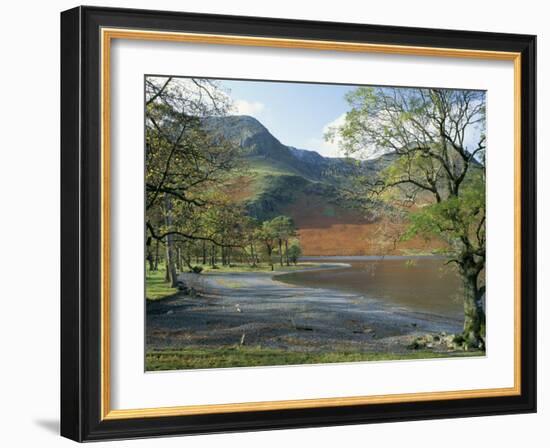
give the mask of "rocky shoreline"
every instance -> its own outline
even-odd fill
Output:
[[[193,293],[189,294],[180,293],[170,298],[147,304],[146,341],[147,349],[194,347],[219,347],[241,345],[257,346],[295,351],[352,351],[386,353],[408,353],[417,346],[437,351],[449,351],[451,345],[438,343],[454,333],[461,332],[461,322],[441,316],[416,312],[352,293],[290,285],[276,280],[285,271],[275,273],[228,273],[182,274],[182,279]],[[322,268],[342,267],[341,264],[328,264]],[[430,337],[430,342],[421,342]]]

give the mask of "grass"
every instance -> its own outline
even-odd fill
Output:
[[[261,158],[255,158],[248,161],[248,168],[250,172],[256,175],[264,176],[283,175],[295,175],[299,174],[296,170],[283,163],[274,161],[273,160],[267,161]]]
[[[165,282],[165,268],[159,265],[159,269],[156,271],[151,271],[147,270],[146,274],[145,289],[145,295],[148,300],[157,300],[173,295],[177,292],[177,289],[171,287],[169,282]]]
[[[402,354],[390,353],[333,352],[328,353],[318,352],[293,352],[281,349],[271,349],[259,347],[227,347],[225,348],[195,348],[155,350],[146,352],[146,370],[151,371],[237,367],[313,364],[347,362],[398,360],[423,359],[474,356],[480,356],[484,354],[480,352],[464,352],[442,353],[420,350]]]
[[[249,179],[253,188],[248,189],[249,193],[247,197],[243,198],[249,201],[254,201],[270,190],[275,188],[279,182],[278,176],[295,176],[297,173],[290,171],[287,167],[272,165],[262,160],[254,160],[250,162],[249,169]]]

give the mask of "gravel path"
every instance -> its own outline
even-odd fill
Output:
[[[147,304],[147,330],[146,341],[148,349],[173,347],[206,346],[217,347],[239,344],[303,351],[326,351],[405,352],[408,344],[417,337],[429,333],[454,333],[461,330],[461,323],[444,317],[415,312],[352,293],[290,285],[277,281],[277,275],[286,273],[281,271],[275,273],[230,273],[182,274],[181,279],[200,293],[195,298],[181,293],[171,298]],[[341,264],[327,264],[324,268],[342,268]]]

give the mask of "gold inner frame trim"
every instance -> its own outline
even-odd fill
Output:
[[[389,403],[510,396],[521,394],[521,199],[521,53],[461,49],[328,41],[188,33],[149,31],[132,29],[101,28],[101,220],[101,363],[101,420],[193,415],[236,412],[296,409]],[[514,254],[514,387],[470,390],[427,392],[361,396],[221,404],[127,409],[111,409],[110,368],[110,156],[110,50],[112,39],[121,39],[261,47],[388,54],[433,57],[445,57],[513,61],[514,65]]]

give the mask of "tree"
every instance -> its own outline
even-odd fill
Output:
[[[243,238],[242,242],[244,255],[248,256],[249,264],[253,267],[255,267],[259,261],[256,247],[257,243],[261,242],[261,239],[259,238],[260,232],[259,223],[253,218],[247,216],[243,216]]]
[[[456,264],[464,285],[464,319],[463,336],[465,347],[485,349],[485,315],[483,303],[485,288],[483,275],[485,262],[485,93],[480,91],[360,87],[347,95],[351,110],[346,114],[344,124],[329,131],[325,138],[339,141],[341,147],[347,154],[365,157],[383,153],[394,153],[397,159],[375,179],[366,175],[357,177],[356,194],[368,200],[369,206],[385,203],[405,211],[401,215],[410,222],[404,238],[420,235],[428,237],[435,234],[447,242],[451,262]]]
[[[296,265],[299,258],[302,254],[302,250],[299,241],[295,239],[291,241],[287,251],[287,255],[289,260],[295,265]]]
[[[171,282],[171,287],[176,287],[178,279],[177,278],[175,249],[174,242],[174,233],[167,233],[166,240],[166,273],[167,271],[166,279]],[[172,227],[173,218],[172,209],[172,200],[166,193],[164,196],[164,208],[165,224],[168,229]]]
[[[226,115],[230,107],[228,99],[213,81],[201,79],[182,79],[147,77],[146,82],[146,209],[152,208],[159,199],[161,194],[166,194],[177,200],[199,207],[205,203],[199,193],[208,191],[208,187],[227,180],[229,172],[235,167],[238,148],[220,136],[216,131],[208,126],[209,118]]]
[[[223,192],[217,192],[216,198],[211,200],[206,212],[202,221],[202,225],[209,235],[214,239],[221,250],[222,260],[222,265],[230,265],[234,249],[243,249],[247,242],[247,233],[249,230],[249,219],[246,217],[243,204],[238,203]]]
[[[272,221],[264,221],[261,226],[256,232],[256,238],[263,242],[267,257],[267,261],[271,267],[271,270],[274,270],[272,255],[276,241],[278,240],[278,236],[277,231],[273,225],[272,226]]]
[[[218,246],[222,244],[208,226],[204,226],[204,217],[209,208],[215,205],[221,191],[233,174],[238,162],[239,150],[237,145],[226,140],[210,124],[212,118],[227,114],[231,105],[227,96],[214,81],[202,79],[180,79],[160,77],[146,77],[145,83],[146,97],[145,123],[146,133],[146,171],[145,175],[146,193],[146,230],[149,244],[154,240],[165,244],[167,273],[174,285],[177,281],[176,263],[183,255],[177,256],[177,247],[185,247],[188,253],[194,249],[190,243],[208,242]],[[189,264],[190,260],[187,252],[183,257]]]
[[[288,253],[288,241],[290,237],[295,235],[295,230],[294,225],[290,217],[282,215],[274,218],[270,221],[270,225],[275,233],[278,245],[280,265],[283,266],[283,252],[282,247],[284,243],[285,246],[286,265],[289,266]]]

